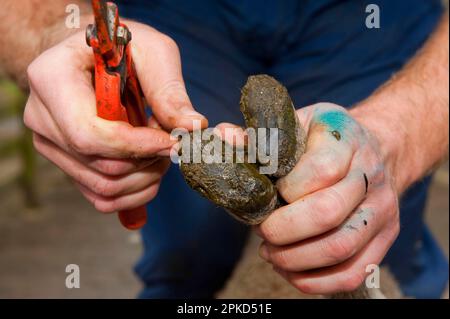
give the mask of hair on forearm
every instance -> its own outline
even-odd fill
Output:
[[[0,38],[0,68],[13,79],[23,88],[27,87],[26,71],[27,67],[39,54],[50,46],[56,43],[69,34],[75,32],[66,27],[64,22],[67,15],[66,10],[67,5],[72,4],[79,5],[81,14],[90,12],[89,2],[82,0],[2,0],[2,10],[0,10],[0,32],[2,35]]]

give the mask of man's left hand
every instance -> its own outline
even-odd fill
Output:
[[[288,204],[275,211],[255,230],[264,240],[260,248],[261,257],[271,263],[276,271],[294,286],[305,293],[318,294],[326,294],[344,291],[352,291],[362,284],[367,274],[366,267],[371,264],[379,264],[399,233],[399,219],[398,196],[389,165],[380,152],[378,140],[365,128],[361,125],[342,107],[327,103],[321,103],[298,110],[297,114],[308,135],[306,151],[292,171],[277,182],[278,191]]]

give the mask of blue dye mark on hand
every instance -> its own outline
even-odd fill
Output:
[[[341,132],[345,130],[352,123],[352,119],[345,112],[339,111],[329,111],[317,115],[315,119],[316,121],[317,122],[322,124],[326,126],[331,131],[336,131]]]

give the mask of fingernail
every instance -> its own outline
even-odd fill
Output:
[[[183,116],[190,117],[203,118],[205,117],[201,114],[192,109],[188,108],[184,108],[180,110],[180,112]]]
[[[260,257],[265,260],[268,261],[269,261],[269,252],[267,246],[264,244],[263,243],[260,247],[259,252]]]
[[[205,128],[208,126],[208,122],[206,118],[202,115],[201,114],[194,111],[194,113],[189,112],[188,114],[192,114],[190,115],[184,115],[184,113],[180,113],[183,115],[177,119],[176,126],[178,127],[182,127],[195,130],[198,129]]]

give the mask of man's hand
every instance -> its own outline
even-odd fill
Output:
[[[256,229],[265,241],[260,248],[261,256],[273,264],[275,269],[294,286],[305,292],[323,294],[354,290],[364,281],[367,264],[379,264],[399,232],[398,196],[413,183],[428,173],[448,155],[448,86],[449,20],[446,12],[435,32],[420,51],[400,72],[368,98],[348,112],[339,106],[328,104],[319,104],[297,111],[300,121],[308,131],[307,151],[292,172],[278,182],[279,192],[289,204],[277,210]]]
[[[179,51],[174,41],[150,27],[138,23],[126,22],[133,34],[132,51],[137,73],[147,102],[152,107],[153,115],[147,127],[135,128],[126,123],[107,121],[97,117],[95,96],[92,73],[94,65],[92,49],[86,45],[84,31],[75,34],[41,54],[28,68],[30,95],[25,111],[24,118],[25,123],[34,133],[34,142],[36,149],[70,176],[87,199],[94,204],[97,209],[103,212],[110,212],[135,208],[150,201],[156,195],[161,178],[169,166],[169,150],[173,143],[167,131],[177,126],[192,129],[192,120],[202,120],[202,126],[207,126],[207,120],[194,110],[187,95],[182,78]]]
[[[288,204],[276,210],[258,227],[257,232],[265,240],[260,249],[261,257],[273,264],[274,268],[295,287],[307,293],[325,294],[356,289],[363,281],[366,275],[366,266],[370,264],[379,264],[399,232],[399,223],[397,195],[389,169],[385,164],[378,147],[378,143],[365,128],[358,124],[343,107],[326,103],[321,103],[296,111],[301,123],[307,131],[308,139],[306,152],[291,172],[277,182],[278,191]]]

